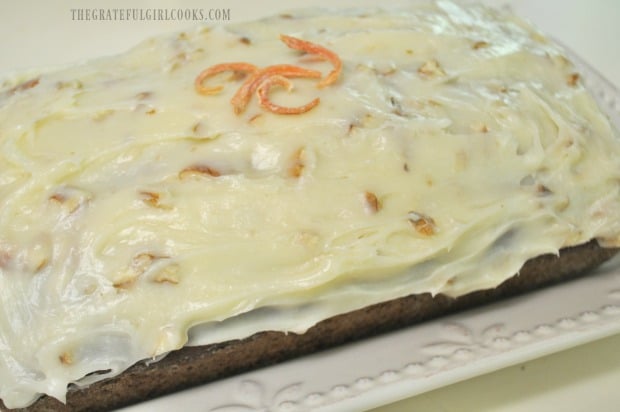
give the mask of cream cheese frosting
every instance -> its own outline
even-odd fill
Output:
[[[563,51],[519,18],[485,8],[440,1],[409,9],[303,10],[254,22],[211,27],[150,39],[125,53],[38,76],[8,80],[0,91],[0,397],[8,407],[26,406],[43,393],[64,400],[68,383],[83,385],[121,372],[137,361],[159,356],[188,344],[203,344],[247,336],[264,329],[302,332],[323,318],[412,293],[459,295],[496,286],[514,274],[530,258],[594,239],[605,245],[620,246],[620,146],[618,133],[590,96]],[[225,85],[221,93],[205,97],[195,91],[194,79],[204,68],[223,62],[247,61],[258,66],[290,63],[327,73],[331,64],[305,58],[279,41],[283,33],[324,46],[339,55],[344,65],[338,82],[319,90],[313,79],[295,79],[292,92],[274,90],[270,97],[281,104],[298,105],[319,97],[320,104],[302,115],[279,115],[263,110],[253,98],[244,112],[236,115],[229,102],[240,82],[228,72],[208,80]]]

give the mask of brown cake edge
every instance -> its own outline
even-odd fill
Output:
[[[270,331],[258,333],[245,339],[203,346],[187,347],[172,352],[160,361],[148,364],[141,361],[121,374],[81,389],[69,388],[66,405],[52,397],[44,396],[29,407],[15,410],[29,412],[56,411],[104,411],[129,405],[247,371],[287,360],[438,317],[444,315],[488,303],[567,280],[584,274],[611,258],[619,249],[601,248],[595,240],[588,243],[560,250],[560,255],[543,255],[526,262],[519,273],[493,289],[474,292],[455,299],[442,295],[433,297],[429,294],[412,295],[378,304],[323,320],[303,334],[286,333]],[[8,410],[2,405],[1,410]]]

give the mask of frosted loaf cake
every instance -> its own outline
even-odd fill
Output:
[[[120,374],[141,359],[157,359],[186,345],[199,346],[246,338],[260,331],[303,332],[323,319],[407,296],[425,296],[424,304],[494,288],[516,274],[528,260],[581,244],[585,259],[573,258],[573,272],[595,265],[611,254],[597,246],[616,248],[620,231],[618,134],[583,86],[578,73],[559,48],[518,18],[487,9],[442,1],[405,10],[300,11],[254,22],[207,28],[148,40],[124,54],[32,77],[6,80],[0,92],[0,397],[8,408],[28,406],[43,394],[65,401],[68,383],[83,386]]]

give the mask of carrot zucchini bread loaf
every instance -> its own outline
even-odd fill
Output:
[[[583,86],[578,73],[559,48],[518,18],[487,9],[442,1],[404,10],[299,11],[254,22],[212,27],[149,40],[124,54],[33,77],[7,80],[0,93],[0,397],[8,408],[57,409],[68,397],[70,409],[108,409],[432,317],[571,277],[606,260],[620,243],[620,145],[617,132]]]

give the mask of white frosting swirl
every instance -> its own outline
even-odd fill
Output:
[[[515,273],[527,259],[596,238],[609,245],[620,245],[620,147],[617,134],[582,85],[563,52],[519,19],[479,7],[463,7],[444,1],[407,10],[310,11],[149,40],[124,54],[39,76],[38,84],[0,90],[0,396],[9,407],[25,406],[43,392],[64,400],[67,385],[98,369],[110,372],[81,379],[82,384],[119,373],[139,360],[182,347],[193,325],[192,344],[242,337],[263,328],[302,331],[324,317],[413,293],[458,295],[495,286]],[[340,80],[327,88],[316,89],[314,80],[296,79],[291,94],[272,92],[272,100],[296,106],[320,96],[321,104],[300,116],[279,116],[262,110],[254,100],[243,114],[235,115],[228,101],[240,83],[223,75],[208,81],[226,83],[222,94],[204,97],[194,91],[193,80],[203,68],[226,61],[245,61],[261,66],[285,62],[329,72],[328,62],[299,62],[299,55],[279,42],[281,32],[317,43],[337,52],[344,64]],[[251,316],[233,317],[262,307]],[[292,313],[278,308],[300,308]]]

